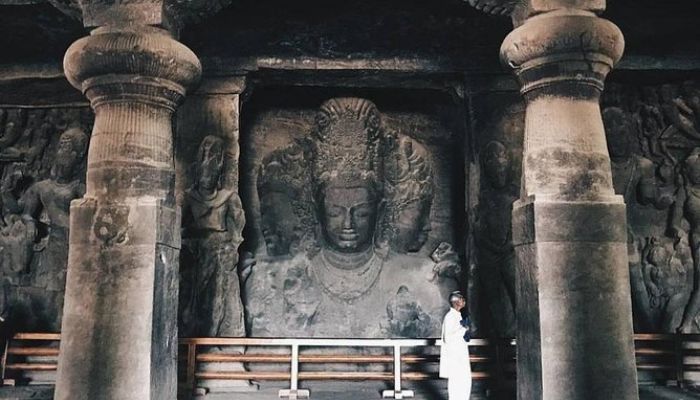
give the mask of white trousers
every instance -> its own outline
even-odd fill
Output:
[[[471,376],[459,376],[461,377],[448,378],[448,400],[469,400],[470,396],[472,380],[471,381]]]

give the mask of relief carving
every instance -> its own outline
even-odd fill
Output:
[[[82,197],[85,191],[83,167],[88,145],[89,114],[87,109],[2,109],[0,113],[0,138],[3,144],[0,156],[2,171],[2,190],[0,216],[0,268],[7,315],[16,329],[46,331],[58,331],[60,327],[68,253],[69,208],[72,200]]]
[[[245,221],[241,202],[237,193],[228,187],[225,178],[226,160],[225,142],[222,138],[210,135],[204,138],[199,147],[195,164],[195,177],[193,185],[187,190],[183,207],[183,246],[182,250],[180,304],[181,328],[183,336],[228,337],[245,337],[245,330],[239,278],[237,269],[238,257],[238,247],[242,241],[242,231]]]
[[[359,98],[335,98],[325,102],[316,116],[312,138],[273,152],[263,160],[257,185],[268,258],[258,260],[246,282],[246,308],[253,336],[288,335],[355,337],[415,336],[436,335],[439,329],[439,317],[446,306],[443,297],[457,286],[458,262],[443,262],[440,269],[427,257],[416,254],[425,244],[430,227],[429,218],[433,195],[433,176],[429,158],[423,146],[408,137],[389,132],[382,122],[382,115],[371,101]],[[287,199],[295,199],[288,203],[292,209],[285,211],[281,206]],[[296,245],[305,241],[311,244],[303,246]]]
[[[694,199],[696,187],[700,181],[700,162],[698,162],[700,139],[698,130],[700,114],[698,88],[695,82],[687,81],[680,84],[638,87],[615,85],[603,100],[603,118],[606,130],[616,193],[624,196],[628,217],[628,247],[635,329],[641,332],[699,332],[697,317],[700,309],[700,294],[696,289],[700,265],[696,241],[697,217],[700,212]]]

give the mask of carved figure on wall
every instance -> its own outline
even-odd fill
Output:
[[[60,137],[49,179],[37,182],[30,186],[21,198],[19,204],[23,209],[25,222],[31,225],[47,225],[48,233],[34,248],[40,252],[40,261],[33,264],[32,279],[32,286],[44,289],[55,296],[55,302],[50,306],[55,308],[51,314],[55,317],[52,328],[57,331],[60,327],[60,318],[65,284],[68,249],[69,213],[71,201],[84,196],[85,186],[75,175],[76,169],[85,156],[89,137],[79,128],[71,128],[64,132]]]
[[[602,113],[612,170],[613,182],[616,194],[623,196],[627,209],[628,229],[628,250],[633,310],[635,318],[635,328],[639,331],[657,331],[655,312],[650,306],[642,266],[641,250],[645,247],[645,238],[653,235],[646,226],[640,226],[636,221],[646,221],[647,224],[665,226],[668,213],[665,209],[674,201],[675,185],[671,183],[671,191],[667,190],[668,180],[675,181],[675,177],[669,177],[667,169],[661,169],[662,178],[661,182],[657,181],[654,161],[632,151],[633,140],[639,137],[636,133],[639,125],[634,123],[631,114],[616,106],[604,108]]]
[[[4,179],[0,185],[0,234],[0,279],[14,285],[21,285],[20,278],[27,272],[34,253],[34,244],[37,234],[36,224],[22,217],[22,210],[16,198],[17,185],[22,176],[21,171],[17,171]]]
[[[677,199],[672,214],[670,228],[670,234],[678,241],[684,233],[682,225],[682,218],[685,217],[690,225],[689,240],[693,260],[694,284],[690,299],[686,307],[679,331],[687,333],[694,329],[694,320],[700,310],[700,147],[696,147],[686,159],[684,163],[684,173],[685,183],[683,187],[678,193]]]
[[[402,253],[418,252],[428,240],[428,236],[431,229],[429,217],[433,198],[433,173],[424,147],[410,139],[393,133],[385,136],[385,152],[389,155],[384,161],[387,203],[385,229],[384,236],[393,250]]]
[[[662,109],[665,116],[671,124],[667,129],[674,130],[681,133],[694,140],[700,140],[700,132],[698,132],[698,115],[695,114],[696,110],[693,109],[694,98],[692,94],[692,89],[685,89],[683,93],[691,96],[687,99],[677,93],[677,88],[669,84],[665,84],[660,87],[660,91],[662,100]],[[691,104],[687,101],[690,100]]]
[[[685,305],[687,304],[690,293],[690,288],[692,284],[691,275],[683,262],[676,249],[669,251],[665,245],[659,242],[656,237],[648,238],[645,247],[642,252],[642,261],[644,278],[648,293],[650,307],[659,311],[657,327],[659,326],[661,332],[673,332],[679,327],[682,321]]]
[[[480,203],[480,224],[477,240],[479,251],[480,276],[483,288],[483,294],[487,297],[490,313],[502,317],[493,319],[497,333],[505,336],[514,334],[515,292],[515,256],[512,240],[511,222],[512,204],[517,198],[518,194],[517,187],[513,184],[511,176],[511,161],[507,150],[503,143],[494,140],[487,143],[482,152],[483,170],[486,183]]]
[[[364,98],[335,98],[325,102],[317,115],[307,174],[311,176],[313,226],[306,229],[318,232],[315,236],[318,244],[286,261],[271,261],[266,265],[256,264],[246,285],[247,303],[253,334],[272,335],[285,333],[274,327],[281,320],[287,321],[284,332],[310,336],[370,337],[393,336],[419,336],[429,332],[435,335],[439,327],[432,315],[442,315],[445,309],[440,292],[443,287],[450,291],[457,287],[457,282],[447,269],[443,274],[434,273],[435,264],[422,257],[404,254],[417,250],[424,245],[432,196],[430,167],[421,147],[407,138],[387,134],[376,106]],[[280,293],[272,302],[265,305],[259,301],[271,292]],[[270,160],[263,161],[264,171],[269,171]],[[276,181],[299,181],[277,176]],[[269,182],[271,177],[263,177],[263,182]],[[260,193],[261,202],[266,193]],[[272,159],[281,157],[273,153]]]
[[[202,140],[197,153],[194,184],[187,190],[183,210],[183,258],[181,270],[181,295],[180,299],[182,330],[183,335],[237,337],[245,336],[245,330],[239,280],[237,271],[238,247],[242,240],[242,230],[245,222],[242,206],[237,193],[226,187],[224,182],[225,154],[225,142],[221,137],[207,136]]]

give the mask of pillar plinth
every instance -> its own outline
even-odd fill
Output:
[[[180,213],[174,197],[175,178],[173,160],[172,114],[185,95],[186,88],[199,78],[201,67],[195,55],[165,31],[154,27],[140,26],[126,29],[100,28],[71,45],[65,57],[64,66],[67,78],[88,97],[95,112],[95,121],[88,153],[86,196],[71,203],[70,241],[66,293],[55,399],[166,400],[176,399],[178,260],[180,244]]]
[[[599,104],[605,77],[622,55],[624,44],[623,36],[616,26],[589,11],[567,8],[536,15],[528,19],[505,39],[501,51],[502,60],[516,71],[527,106],[521,195],[514,205],[513,232],[517,259],[518,399],[527,400],[545,399],[549,400],[638,399],[634,353],[628,264],[627,259],[625,206],[622,198],[614,194],[611,169]]]

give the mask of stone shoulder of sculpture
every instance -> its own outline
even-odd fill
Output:
[[[436,262],[418,253],[426,242],[430,228],[430,211],[433,199],[433,175],[430,159],[424,147],[415,141],[392,131],[383,125],[380,113],[372,102],[359,98],[335,98],[324,102],[317,115],[313,135],[273,152],[262,160],[257,183],[266,256],[260,258],[245,283],[247,315],[253,336],[270,336],[281,335],[341,337],[432,336],[439,334],[439,319],[447,304],[443,300],[448,292],[458,286],[459,259],[449,245],[445,244]]]
[[[13,325],[20,329],[57,331],[60,327],[68,250],[69,211],[72,200],[82,197],[85,191],[80,167],[87,153],[88,136],[85,132],[87,109],[51,109],[47,110],[1,109],[0,114],[0,140],[3,145],[0,154],[0,166],[2,170],[2,188],[0,217],[0,273],[2,280],[3,296],[6,300],[8,317],[14,320]],[[47,148],[54,149],[49,154]]]

